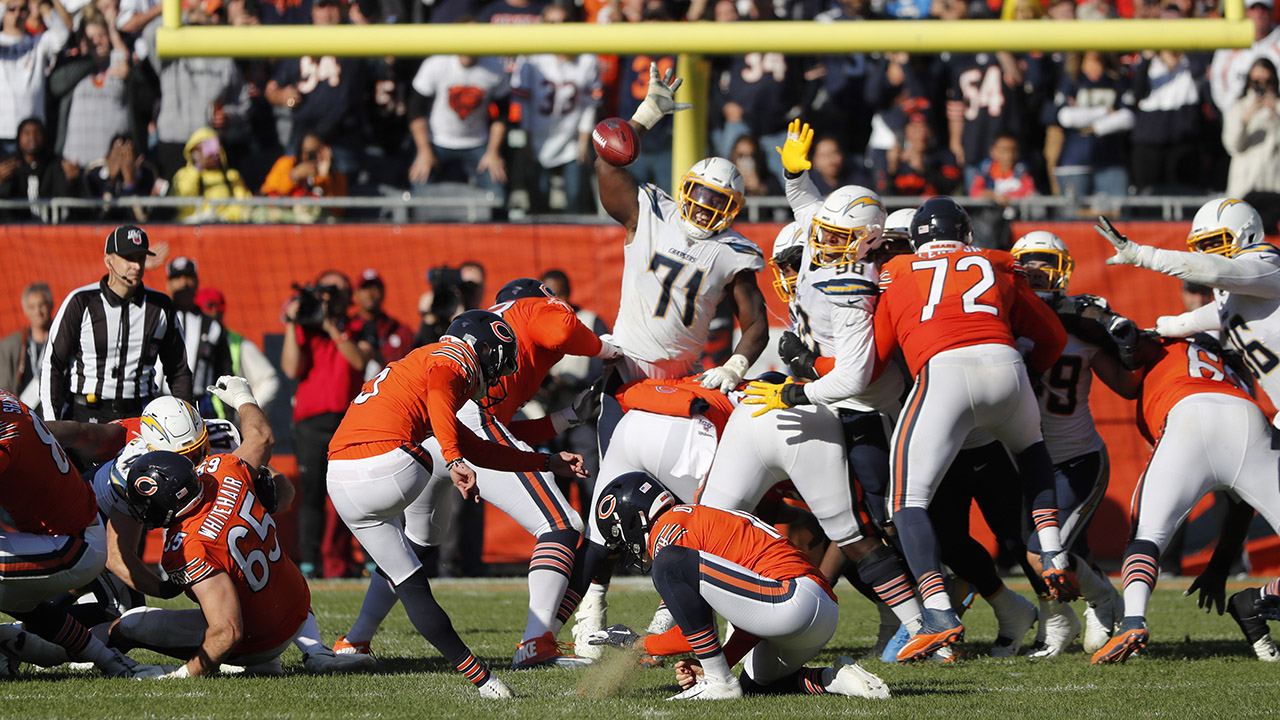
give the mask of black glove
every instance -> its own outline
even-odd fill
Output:
[[[602,401],[603,383],[603,377],[601,377],[577,396],[572,404],[572,408],[577,424],[596,420],[600,414]]]
[[[278,496],[275,482],[270,469],[266,466],[261,466],[254,480],[254,492],[258,499],[264,506],[269,514],[278,510]]]
[[[624,624],[616,624],[592,633],[588,637],[588,644],[595,646],[607,645],[621,649],[632,647],[640,640],[640,636]]]
[[[184,588],[170,580],[163,580],[160,584],[155,596],[164,599],[174,598],[183,593]]]
[[[778,353],[781,360],[790,367],[794,375],[798,378],[812,380],[817,380],[819,376],[814,366],[817,356],[796,334],[790,331],[786,331],[779,337]]]
[[[1197,605],[1207,613],[1216,608],[1217,615],[1223,615],[1225,603],[1225,584],[1227,577],[1225,573],[1208,566],[1191,584],[1184,592],[1184,596],[1189,596],[1198,591]]]
[[[783,402],[789,407],[793,407],[811,404],[804,390],[804,385],[797,383],[789,383],[783,387],[780,395]]]
[[[1260,619],[1269,621],[1280,620],[1280,596],[1272,595],[1262,595],[1254,604],[1254,609]]]

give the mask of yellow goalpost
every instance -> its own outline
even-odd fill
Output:
[[[249,58],[318,55],[378,57],[442,54],[509,55],[546,53],[645,54],[678,55],[678,74],[686,79],[678,94],[680,100],[693,103],[695,110],[674,115],[673,170],[675,181],[702,156],[708,79],[703,56],[763,52],[810,55],[868,52],[954,53],[1164,49],[1194,51],[1250,47],[1255,30],[1244,14],[1244,0],[1225,0],[1223,19],[1178,19],[1079,21],[985,20],[894,20],[830,23],[769,21],[733,24],[732,29],[703,22],[519,25],[446,24],[217,27],[181,26],[181,0],[163,0],[163,25],[157,32],[157,52],[163,58],[218,56]]]

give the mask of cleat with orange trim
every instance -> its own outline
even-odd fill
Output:
[[[912,662],[925,659],[939,650],[963,639],[964,627],[954,612],[925,608],[922,613],[923,625],[920,631],[907,642],[898,653],[897,658],[898,662]]]
[[[332,649],[334,653],[340,655],[366,655],[373,656],[370,641],[352,643],[348,641],[345,635],[336,640]]]
[[[1149,640],[1149,634],[1143,617],[1124,617],[1114,636],[1099,650],[1092,657],[1092,664],[1116,664],[1125,662],[1129,657],[1145,647]]]
[[[558,643],[550,631],[539,637],[521,642],[517,647],[512,663],[512,668],[516,670],[527,669],[540,666],[569,667],[582,667],[594,663],[592,659],[564,653],[562,648],[569,648],[573,645]]]

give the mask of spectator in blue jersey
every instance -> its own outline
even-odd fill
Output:
[[[657,63],[659,74],[664,77],[668,70],[675,68],[676,60],[675,56],[659,56],[638,55],[620,57],[618,69],[618,96],[616,117],[629,118],[643,101],[646,95],[650,76],[649,69],[651,63]],[[645,133],[643,140],[643,151],[628,170],[639,184],[652,183],[675,192],[670,186],[672,179],[671,147],[673,122],[661,122]],[[646,18],[655,21],[671,19],[667,12],[645,9]]]
[[[1094,51],[1067,54],[1065,73],[1055,95],[1056,121],[1063,130],[1063,143],[1054,172],[1061,194],[1082,197],[1098,194],[1119,197],[1128,195],[1129,179],[1125,161],[1128,155],[1128,135],[1134,124],[1133,97],[1113,55]]]
[[[1277,109],[1278,84],[1276,66],[1268,58],[1258,58],[1250,68],[1245,88],[1240,96],[1231,106],[1224,119],[1222,139],[1225,148],[1232,156],[1228,177],[1227,194],[1232,197],[1242,197],[1251,192],[1280,193],[1280,116]]]
[[[271,105],[285,108],[293,121],[285,151],[296,153],[303,137],[310,131],[318,135],[332,148],[334,165],[339,171],[350,176],[358,171],[363,149],[361,103],[364,91],[364,60],[357,58],[319,57],[306,56],[283,61],[279,64],[275,77],[266,85],[265,94]],[[311,11],[313,24],[323,26],[340,24],[343,20],[344,11],[339,0],[313,0]]]
[[[1011,133],[1023,141],[1026,133],[1024,114],[1026,104],[1021,72],[1016,58],[1010,53],[999,52],[970,55],[953,55],[949,62],[949,86],[947,91],[948,145],[964,169],[966,186],[971,184],[996,137],[1003,133]]]
[[[495,24],[534,24],[540,22],[541,13],[549,3],[544,0],[490,0],[475,16],[476,22]]]
[[[1133,136],[1131,159],[1132,182],[1139,192],[1179,194],[1205,190],[1204,175],[1205,167],[1200,154],[1200,140],[1206,124],[1202,108],[1209,100],[1205,72],[1207,64],[1205,58],[1177,51],[1146,52],[1133,73],[1133,94],[1136,101],[1135,126],[1142,129]]]

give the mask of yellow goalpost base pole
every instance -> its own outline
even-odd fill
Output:
[[[684,79],[682,85],[677,89],[676,100],[692,104],[693,108],[673,114],[672,163],[672,183],[670,189],[672,196],[678,195],[680,181],[691,166],[706,156],[705,140],[707,123],[709,64],[700,54],[680,54],[677,59],[677,76]]]
[[[950,22],[935,20],[845,22],[841,23],[783,22],[735,23],[731,29],[701,22],[657,23],[626,23],[606,25],[554,24],[531,26],[462,24],[323,26],[177,27],[178,0],[165,0],[165,22],[157,34],[157,51],[162,58],[193,57],[277,58],[316,55],[354,57],[417,56],[438,54],[511,55],[547,53],[651,54],[682,54],[694,49],[703,56],[764,52],[808,55],[856,52],[967,53],[996,51],[1025,52],[1069,51],[1202,50],[1249,47],[1253,41],[1253,26],[1235,0],[1228,3],[1228,16],[1239,13],[1234,20],[1202,19],[1086,21],[1081,22],[972,20]]]

